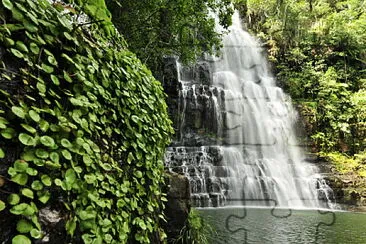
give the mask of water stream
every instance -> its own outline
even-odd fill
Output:
[[[306,162],[304,153],[296,140],[295,125],[297,115],[288,96],[278,87],[265,59],[262,46],[250,34],[243,30],[237,12],[233,18],[233,24],[223,40],[224,45],[220,57],[207,57],[194,67],[179,67],[178,78],[181,84],[178,109],[180,115],[178,138],[172,147],[168,148],[165,158],[166,165],[171,171],[184,174],[189,178],[194,206],[201,207],[236,205],[272,205],[295,208],[310,208],[329,207],[332,203],[332,191],[321,177],[316,166]]]

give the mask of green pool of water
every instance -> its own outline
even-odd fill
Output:
[[[215,232],[210,238],[210,243],[223,243],[227,244],[256,243],[323,243],[332,244],[334,243],[347,244],[351,243],[360,244],[366,243],[366,214],[362,213],[321,210],[298,210],[284,209],[262,208],[250,208],[238,207],[236,208],[218,208],[198,209],[202,216],[213,228]]]

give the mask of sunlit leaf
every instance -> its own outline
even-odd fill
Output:
[[[29,146],[34,146],[36,144],[36,140],[31,136],[27,134],[24,133],[20,133],[18,137],[19,141],[23,144]]]
[[[13,5],[11,1],[9,0],[2,0],[2,2],[5,8],[10,9],[8,10],[12,10],[13,9]]]
[[[12,240],[12,244],[31,244],[31,241],[30,240],[27,236],[23,235],[16,235]]]
[[[1,200],[0,201],[0,211],[4,210],[6,208],[6,204]]]
[[[47,136],[44,136],[40,137],[40,142],[45,146],[50,147],[54,147],[55,145],[54,139],[51,137]]]
[[[22,233],[26,233],[30,232],[33,227],[32,223],[27,220],[23,219],[20,219],[17,223],[17,227],[16,227],[18,232]]]

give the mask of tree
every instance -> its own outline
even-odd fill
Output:
[[[179,0],[175,1],[163,0],[141,0],[137,1],[131,0],[124,1],[116,0],[106,0],[107,5],[112,14],[112,20],[122,34],[125,38],[130,48],[141,60],[147,64],[149,68],[156,72],[164,55],[174,55],[179,57],[181,61],[186,63],[194,61],[198,57],[205,51],[212,52],[220,48],[220,34],[215,32],[215,16],[218,16],[219,23],[224,27],[228,27],[231,23],[231,17],[233,10],[231,4],[231,0]]]

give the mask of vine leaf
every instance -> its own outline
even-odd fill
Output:
[[[10,49],[11,51],[14,55],[15,56],[19,58],[23,58],[24,56],[21,52],[16,49],[12,48]]]
[[[28,221],[24,219],[22,219],[17,222],[17,226],[16,228],[18,232],[22,233],[26,233],[30,232],[33,227],[31,223]]]
[[[29,238],[27,236],[23,235],[19,235],[15,236],[12,240],[12,244],[31,244],[31,242]]]
[[[13,5],[10,0],[2,0],[2,2],[4,6],[5,7],[10,10],[14,9],[13,8]]]
[[[4,210],[6,208],[6,204],[1,200],[0,201],[0,211]]]
[[[40,138],[40,142],[45,146],[50,147],[54,147],[55,145],[54,139],[52,137],[48,136],[43,136]]]
[[[36,144],[36,140],[31,136],[27,134],[24,133],[20,133],[18,137],[19,141],[23,144],[29,146],[34,146]]]
[[[26,114],[23,108],[15,106],[12,107],[12,112],[17,116],[23,119],[24,119]]]
[[[11,193],[7,199],[8,203],[11,205],[17,205],[19,203],[20,199],[19,195],[14,193],[12,193],[12,195]]]
[[[30,118],[36,122],[39,122],[40,121],[40,117],[38,113],[36,111],[32,110],[30,110],[29,112],[29,116],[32,117]]]
[[[4,153],[3,149],[0,148],[0,159],[1,159],[5,157],[5,153]]]

